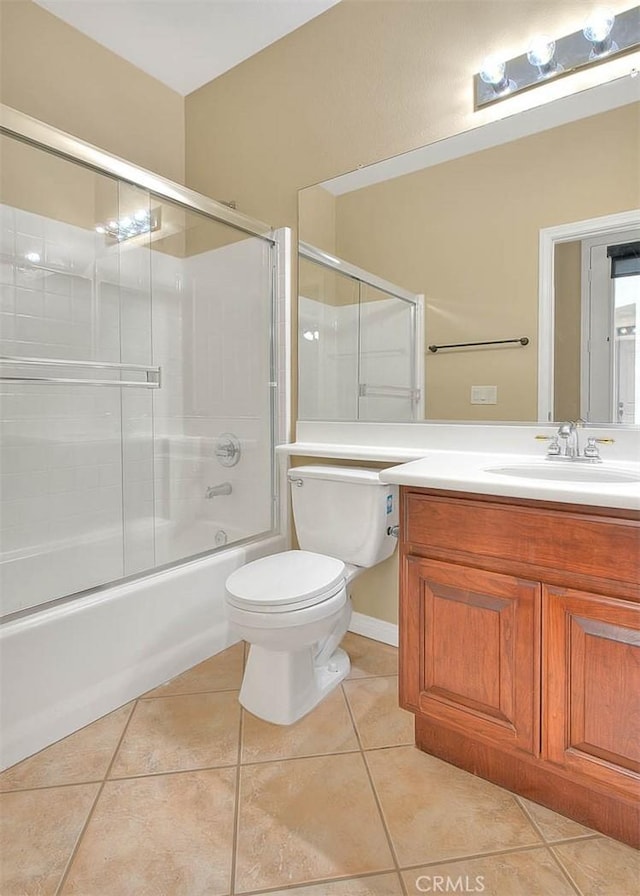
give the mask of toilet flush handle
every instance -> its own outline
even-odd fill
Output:
[[[301,487],[304,485],[304,481],[300,478],[290,478],[289,481],[292,485],[296,485],[297,487]]]
[[[399,525],[395,525],[387,528],[387,535],[389,535],[398,538],[399,536],[400,529]]]

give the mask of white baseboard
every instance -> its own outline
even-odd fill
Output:
[[[398,625],[370,616],[357,612],[353,612],[349,627],[349,631],[389,645],[397,647],[399,642]]]

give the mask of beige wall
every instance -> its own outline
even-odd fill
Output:
[[[529,33],[569,34],[584,17],[583,0],[343,0],[336,6],[186,98],[187,180],[190,186],[207,194],[235,198],[241,211],[277,225],[295,225],[298,189],[548,100],[551,92],[576,90],[582,82],[580,74],[475,113],[473,109],[472,76],[490,51],[521,52]],[[617,9],[628,6],[628,0],[614,0],[609,5]]]
[[[156,80],[28,0],[0,0],[0,101],[143,167],[179,182],[184,182],[185,139],[184,132],[184,98]]]
[[[581,268],[582,246],[580,241],[557,244],[555,249],[554,268],[556,301],[555,306],[554,350],[555,363],[554,394],[555,420],[578,420],[580,415],[581,323]]]
[[[426,297],[425,319],[427,343],[451,343],[529,337],[529,346],[425,353],[426,419],[528,421],[537,418],[538,241],[540,229],[640,207],[640,104],[636,103],[337,197],[335,253],[351,262]],[[485,406],[469,404],[472,384],[498,386],[498,404]],[[579,304],[577,322],[578,343],[570,351],[579,353]]]
[[[320,185],[315,185],[301,191],[299,195],[299,214],[300,224],[299,235],[300,239],[329,253],[335,252],[336,242],[336,197],[329,192]]]

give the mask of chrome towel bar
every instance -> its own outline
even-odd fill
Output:
[[[428,346],[429,352],[436,353],[439,349],[473,347],[480,346],[509,344],[518,343],[523,346],[529,345],[529,341],[528,337],[522,337],[520,338],[475,342],[471,342],[455,344],[451,344],[437,345],[433,344]]]
[[[21,367],[65,367],[106,370],[139,372],[145,374],[145,379],[137,380],[103,379],[93,379],[73,377],[31,376],[17,373],[11,374],[0,374],[0,382],[10,382],[18,384],[46,384],[91,385],[125,387],[160,388],[161,382],[161,369],[157,366],[87,360],[81,360],[0,356],[0,366]]]

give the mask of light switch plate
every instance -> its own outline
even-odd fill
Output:
[[[470,404],[497,404],[497,386],[493,385],[479,386],[472,386],[471,391]]]

